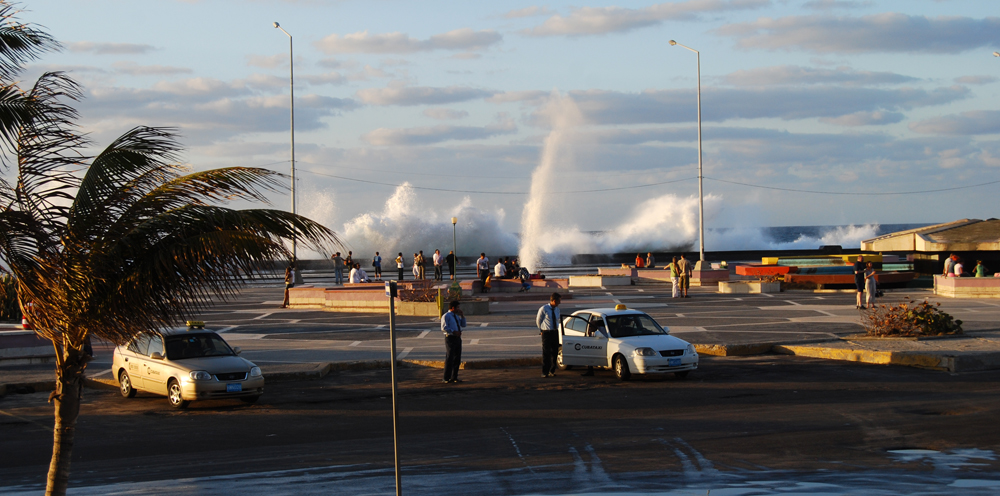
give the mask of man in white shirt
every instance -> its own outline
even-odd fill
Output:
[[[349,277],[349,282],[353,284],[361,283],[361,272],[359,266],[355,265],[351,270]]]
[[[497,279],[502,279],[506,274],[506,269],[502,261],[498,261],[494,268],[494,277]]]
[[[556,368],[558,364],[557,360],[559,344],[559,340],[558,331],[561,320],[561,315],[558,306],[561,301],[561,295],[558,293],[552,293],[549,304],[540,307],[536,317],[536,324],[539,329],[542,340],[542,348],[543,352],[542,363],[542,377],[554,377]]]
[[[440,250],[436,249],[433,255],[434,276],[434,280],[441,281],[443,278],[442,270],[442,266],[443,258],[440,252]]]

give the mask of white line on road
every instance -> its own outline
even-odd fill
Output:
[[[414,348],[412,347],[406,347],[408,348],[404,348],[404,350],[397,355],[397,359],[402,359],[406,357]]]
[[[640,292],[644,292],[644,289],[639,289],[636,291]]]
[[[385,328],[387,326],[383,325],[377,325],[376,328],[381,329]]]
[[[480,327],[486,327],[490,324],[483,322],[485,323],[481,323]]]
[[[743,301],[743,298],[735,298],[732,300],[737,301]]]
[[[352,347],[356,347],[362,343],[362,341],[354,341],[348,346]]]
[[[764,293],[762,293],[762,295],[768,297],[772,298],[775,296],[770,294]]]
[[[837,317],[838,316],[834,314],[823,310],[813,310],[815,311],[822,314],[833,317]]]
[[[221,334],[229,331],[238,327],[239,326],[234,325],[232,326],[228,326],[218,330],[216,332]]]
[[[269,313],[266,313],[261,315],[257,317],[254,317],[253,320],[261,320],[273,314],[273,312]]]
[[[788,303],[792,305],[799,306],[801,306],[802,305],[798,303],[790,300],[784,300]]]
[[[676,317],[683,318],[686,316],[683,314],[678,313],[677,315],[676,313]]]
[[[469,344],[472,345],[476,345],[479,343],[480,339],[472,339]]]
[[[601,286],[602,291],[603,290],[604,290],[608,289],[604,286]]]
[[[426,337],[431,331],[429,330],[424,330],[421,334],[417,336],[418,339]]]
[[[289,324],[295,324],[301,322],[301,319],[293,319],[288,321]]]

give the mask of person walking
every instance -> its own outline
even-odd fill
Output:
[[[684,298],[689,298],[688,294],[690,283],[690,279],[692,272],[692,267],[688,260],[685,257],[682,253],[678,262],[678,266],[680,270],[679,279],[680,289]]]
[[[455,278],[455,273],[457,258],[453,251],[450,251],[446,258],[446,262],[448,266],[449,270],[450,277],[453,281]]]
[[[441,254],[439,249],[435,249],[432,259],[434,270],[434,281],[440,281],[443,279],[442,272],[442,266],[443,258]]]
[[[865,283],[866,303],[865,307],[869,309],[874,308],[874,302],[877,284],[877,276],[874,268],[872,262],[868,262],[864,273]]]
[[[481,253],[480,258],[476,261],[477,275],[481,283],[481,289],[484,293],[486,289],[486,280],[489,275],[489,261],[485,254],[486,253]]]
[[[862,309],[862,294],[864,290],[865,282],[864,272],[865,268],[862,255],[858,255],[857,260],[853,265],[855,286],[856,286],[856,306],[858,309]]]
[[[377,250],[373,259],[372,264],[374,271],[375,276],[377,280],[382,280],[382,258]]]
[[[283,302],[280,308],[287,308],[289,304],[290,294],[290,290],[294,285],[294,281],[293,264],[286,267],[284,278],[285,288],[284,293]]]
[[[674,256],[671,262],[664,270],[670,270],[670,277],[672,285],[672,298],[678,298],[680,294],[679,282],[681,271],[678,262],[678,257]]]
[[[649,253],[648,251],[646,259],[646,264],[645,262],[646,268],[650,269],[655,268],[655,259],[650,251]]]
[[[441,329],[445,336],[445,348],[446,352],[444,364],[444,372],[443,383],[459,383],[463,382],[458,377],[458,371],[460,367],[462,348],[461,329],[466,326],[466,320],[464,316],[464,312],[459,308],[460,304],[459,300],[454,300],[449,303],[449,311],[444,314],[441,318]]]
[[[332,259],[334,263],[335,280],[335,284],[342,285],[344,280],[343,274],[345,265],[345,261],[341,256],[341,252],[336,252]]]
[[[405,263],[401,252],[399,252],[397,257],[395,260],[397,266],[398,272],[398,280],[403,282],[404,278],[404,267]]]
[[[556,368],[558,364],[558,356],[559,340],[558,331],[561,320],[561,315],[558,306],[561,301],[561,295],[558,293],[552,293],[549,303],[539,308],[536,318],[536,325],[539,329],[542,343],[542,377],[554,377]]]

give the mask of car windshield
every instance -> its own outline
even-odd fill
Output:
[[[199,333],[197,334],[189,334],[170,336],[166,337],[166,344],[167,358],[171,360],[176,360],[192,358],[218,356],[229,356],[234,354],[226,342],[220,337],[213,333]]]
[[[647,315],[624,315],[610,316],[606,317],[609,334],[614,338],[649,335],[661,335],[666,333],[652,318]]]

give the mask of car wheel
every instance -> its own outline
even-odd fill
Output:
[[[241,397],[240,400],[248,404],[253,404],[257,402],[260,397],[260,395],[257,395],[253,396]]]
[[[613,366],[615,374],[620,380],[624,381],[628,381],[631,377],[631,373],[629,369],[628,364],[624,356],[620,355],[615,355]]]
[[[674,374],[676,378],[682,379],[686,378],[689,374],[690,371],[684,371],[680,372],[675,372]]]
[[[181,388],[177,380],[171,379],[168,384],[168,401],[172,407],[179,409],[183,409],[187,407],[190,401],[183,400],[181,393]]]
[[[563,359],[562,346],[560,346],[558,350],[557,359],[557,363],[560,370],[571,370],[573,366],[569,365],[565,365]]]
[[[133,386],[131,382],[130,377],[126,371],[122,370],[119,375],[120,392],[123,397],[128,398],[133,398],[136,394],[136,390]]]

